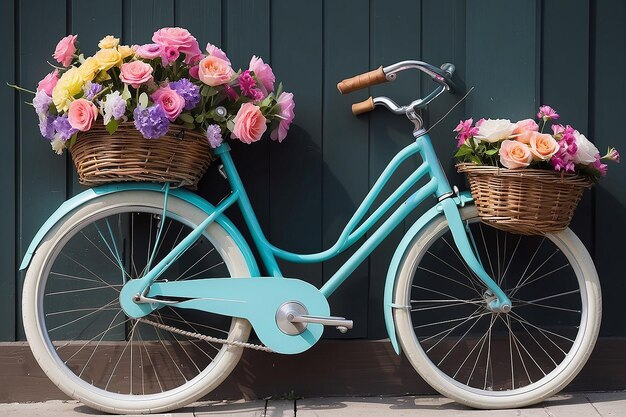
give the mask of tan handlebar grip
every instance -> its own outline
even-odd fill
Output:
[[[373,110],[375,107],[372,96],[371,98],[370,96],[369,98],[363,101],[358,103],[354,103],[352,106],[352,113],[356,116]]]
[[[337,87],[341,94],[349,93],[353,91],[367,87],[373,85],[379,84],[387,81],[386,77],[383,71],[383,67],[381,65],[378,69],[350,78],[344,80],[337,84]]]

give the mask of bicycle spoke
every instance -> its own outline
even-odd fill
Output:
[[[479,223],[479,228],[480,230],[483,243],[487,257],[491,272],[491,277],[494,277],[495,275],[490,255],[490,251],[488,250],[486,240],[484,234],[483,228],[481,223]]]
[[[442,334],[444,335],[441,338],[426,351],[428,352],[433,349],[442,341],[456,329],[469,321],[473,319],[479,319],[483,315],[474,315],[482,308],[477,308],[467,319],[449,329],[445,329],[442,331],[426,339],[419,340],[421,343],[438,336]]]
[[[561,270],[569,266],[571,266],[567,263],[550,271],[538,277],[528,281],[524,282],[524,283],[513,288],[507,291],[511,291],[515,290],[515,292],[521,288],[537,281],[543,278]]]
[[[513,260],[514,259],[521,241],[522,235],[520,235],[518,239],[517,243],[505,268],[504,272],[502,276],[502,280],[497,285],[501,287],[505,277]]]
[[[118,298],[114,298],[114,299],[108,302],[108,303],[101,307],[89,313],[71,321],[67,322],[52,329],[48,330],[49,334],[61,328],[63,328],[95,314],[106,309],[110,306],[114,304],[118,301]]]
[[[429,254],[433,257],[449,267],[455,271],[468,280],[468,282],[472,283],[472,286],[470,286],[452,278],[436,272],[421,266],[422,265],[418,266],[419,269],[424,270],[433,274],[454,282],[467,288],[472,289],[480,295],[480,293],[475,287],[472,282],[472,278],[441,258],[429,251],[426,253]]]
[[[439,367],[451,353],[459,344],[463,339],[480,320],[480,318],[474,321],[474,322],[467,330],[458,340],[452,347],[445,356],[441,359],[437,365]],[[481,317],[487,314],[492,314],[490,313],[486,313],[481,315]]]
[[[531,277],[533,277],[535,273],[537,273],[551,258],[559,252],[558,248],[538,267],[529,275],[525,279],[524,281],[517,285],[515,289],[511,291],[511,296],[515,295],[515,293],[529,281]]]

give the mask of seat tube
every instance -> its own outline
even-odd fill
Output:
[[[238,205],[243,215],[245,221],[250,231],[253,240],[261,258],[269,274],[275,277],[283,277],[275,257],[262,230],[251,204],[243,184],[230,154],[230,146],[227,144],[223,144],[214,150],[215,154],[220,156],[225,170],[226,178],[229,183],[232,190],[239,192]]]

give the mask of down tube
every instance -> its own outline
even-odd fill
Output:
[[[438,186],[438,180],[433,176],[428,183],[421,188],[399,207],[372,235],[341,267],[324,285],[319,291],[327,298],[344,282],[347,278],[398,225],[410,212],[429,196],[434,194]]]

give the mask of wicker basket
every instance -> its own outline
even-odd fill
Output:
[[[178,127],[172,126],[166,135],[157,139],[145,139],[131,122],[121,123],[114,135],[109,134],[103,125],[97,125],[87,132],[80,133],[76,142],[71,148],[71,154],[79,176],[80,183],[89,186],[95,186],[113,182],[134,181],[167,182],[196,189],[197,184],[212,160],[212,155],[206,138],[199,133]]]
[[[592,185],[591,180],[578,175],[558,173],[553,171],[533,169],[512,170],[489,166],[462,163],[457,165],[458,171],[467,174],[472,195],[482,221],[502,230],[527,235],[536,235],[563,230],[568,226],[584,190]]]

